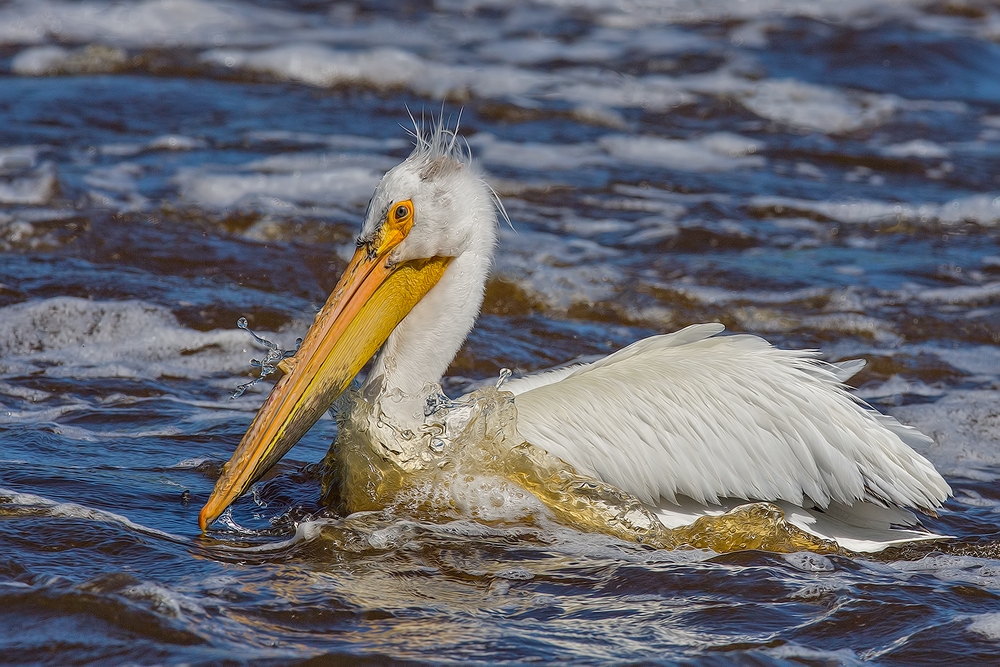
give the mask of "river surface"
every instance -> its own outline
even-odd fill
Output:
[[[10,0],[0,3],[0,664],[341,664],[348,663],[810,665],[996,664],[1000,659],[1000,104],[1000,8],[986,1],[667,0],[663,2],[443,0],[437,3],[156,0]],[[327,417],[204,537],[196,515],[269,387],[266,381],[230,401],[262,353],[237,320],[291,348],[336,282],[380,174],[409,154],[410,113],[456,120],[508,212],[482,318],[443,383],[452,396],[508,367],[520,374],[619,348],[637,338],[711,320],[792,348],[818,348],[831,360],[864,357],[870,363],[854,381],[858,395],[936,438],[928,455],[955,491],[930,528],[957,538],[938,547],[873,557],[658,551],[564,528],[544,518],[515,521],[334,513],[320,506],[321,462],[337,432]]]

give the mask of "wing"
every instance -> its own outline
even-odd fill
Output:
[[[780,350],[752,335],[717,336],[725,327],[715,324],[695,325],[672,334],[644,339],[596,362],[510,382],[504,388],[514,392],[520,436],[591,475],[622,488],[650,504],[685,496],[702,503],[718,503],[720,499],[783,500],[799,506],[811,503],[819,507],[868,501],[885,506],[935,508],[950,495],[950,488],[932,465],[909,446],[929,444],[929,438],[879,413],[849,394],[840,379],[861,367],[851,361],[840,367],[818,361],[816,352]]]

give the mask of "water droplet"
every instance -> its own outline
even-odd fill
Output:
[[[237,327],[248,332],[258,344],[264,346],[268,351],[262,360],[251,359],[250,363],[251,367],[261,369],[260,375],[249,382],[238,386],[231,398],[231,400],[239,397],[250,387],[256,384],[265,377],[277,371],[277,364],[283,359],[293,356],[298,351],[302,338],[297,339],[295,351],[285,351],[277,344],[259,336],[249,328],[246,318],[240,317],[237,323]]]
[[[424,416],[429,417],[442,410],[446,410],[452,407],[453,402],[446,396],[439,391],[428,394],[424,408]]]

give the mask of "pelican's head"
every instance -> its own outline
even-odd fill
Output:
[[[406,391],[439,380],[477,317],[496,238],[496,199],[454,132],[438,125],[428,134],[416,133],[416,147],[407,159],[386,173],[373,194],[354,255],[334,290],[307,333],[296,355],[280,366],[285,373],[272,390],[221,475],[198,519],[203,531],[225,508],[268,470],[305,434],[381,347],[386,346],[372,374]]]
[[[495,210],[492,192],[467,154],[459,148],[453,133],[437,130],[427,141],[418,135],[417,146],[408,158],[386,173],[374,192],[357,245],[371,249],[380,248],[387,243],[393,244],[388,258],[395,263],[437,257],[457,257],[468,251],[481,251],[485,248],[491,249],[495,241]]]

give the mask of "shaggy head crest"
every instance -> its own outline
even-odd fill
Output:
[[[454,128],[450,127],[450,121],[445,120],[443,114],[436,119],[425,120],[422,114],[419,124],[411,113],[410,117],[413,124],[413,130],[406,129],[414,141],[414,149],[410,157],[424,160],[429,162],[441,157],[450,158],[464,164],[470,164],[472,160],[471,150],[465,140],[459,136],[459,130],[461,119],[461,113],[455,123]]]
[[[404,161],[387,172],[375,189],[357,245],[374,247],[389,223],[388,213],[407,208],[413,213],[411,217],[402,219],[407,221],[405,238],[392,254],[392,262],[439,256],[456,256],[474,247],[483,252],[488,247],[491,254],[496,238],[497,211],[509,224],[509,219],[495,192],[486,182],[479,167],[473,159],[468,143],[458,133],[458,123],[445,122],[443,115],[435,119],[417,121],[411,114],[414,130],[408,132],[414,140],[414,149]]]

